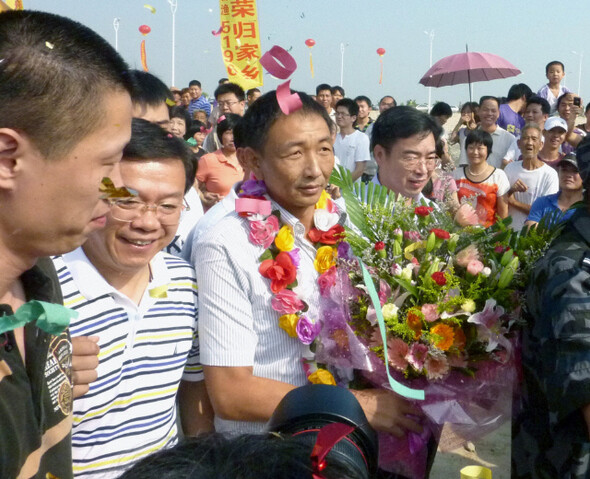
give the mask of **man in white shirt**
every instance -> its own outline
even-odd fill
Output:
[[[387,110],[380,115],[373,125],[373,130],[371,142],[374,156],[378,165],[378,171],[374,182],[385,186],[398,194],[414,200],[419,201],[423,198],[422,190],[431,177],[434,170],[439,163],[436,153],[436,141],[439,137],[442,130],[432,117],[411,107],[401,106]]]
[[[516,159],[518,147],[514,136],[496,124],[499,117],[499,102],[497,98],[492,96],[483,96],[480,100],[478,114],[480,120],[480,124],[479,128],[489,133],[492,137],[493,142],[492,151],[488,158],[488,164],[497,168],[503,168],[509,163]],[[464,165],[468,163],[464,145],[464,137],[461,141],[461,150],[459,164]]]
[[[194,170],[191,151],[182,140],[170,136],[158,126],[142,119],[133,119],[131,140],[124,150],[120,168],[124,184],[137,191],[137,197],[112,200],[105,228],[92,233],[82,247],[54,259],[66,305],[80,313],[70,324],[71,337],[93,337],[99,347],[97,379],[89,385],[89,392],[74,400],[72,447],[74,476],[82,478],[115,478],[136,461],[177,441],[176,418],[176,395],[179,390],[181,417],[185,434],[191,435],[212,429],[212,420],[200,363],[197,330],[197,300],[194,270],[184,260],[160,251],[175,234],[183,207],[183,195],[192,185]]]
[[[369,144],[370,145],[369,137],[353,127],[356,120],[359,109],[358,104],[351,99],[345,98],[336,103],[336,123],[340,130],[336,135],[336,139],[334,145],[334,154],[338,157],[340,164],[346,168],[351,172],[353,181],[357,180],[361,177],[370,158]]]
[[[513,162],[506,166],[505,171],[511,186],[506,195],[509,209],[509,214],[512,218],[512,228],[518,231],[522,228],[526,220],[533,202],[539,197],[555,193],[559,191],[559,180],[556,170],[543,162],[538,156],[541,145],[541,139],[542,131],[540,126],[534,123],[529,123],[524,126],[518,143],[522,153],[522,161]]]
[[[234,212],[227,215],[201,237],[194,249],[199,291],[201,361],[204,365],[207,387],[215,413],[216,431],[259,432],[282,398],[291,390],[308,382],[302,359],[309,353],[308,348],[296,337],[292,337],[279,327],[279,315],[272,305],[273,296],[269,281],[260,272],[260,257],[266,248],[250,239],[248,219]],[[246,143],[240,150],[240,159],[265,186],[273,211],[280,211],[280,223],[290,226],[298,253],[297,282],[301,286],[298,290],[309,306],[308,317],[316,319],[319,312],[319,298],[318,273],[314,266],[317,250],[308,237],[314,223],[315,206],[325,188],[334,165],[330,119],[325,109],[304,93],[299,93],[303,105],[301,109],[288,115],[282,114],[276,100],[276,93],[272,91],[259,98],[246,113],[236,128],[236,134],[245,138]],[[405,415],[417,412],[410,403],[388,391],[368,389],[354,392],[374,428],[401,436],[409,430],[420,429],[414,420]]]

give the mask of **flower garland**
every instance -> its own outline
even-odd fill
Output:
[[[298,270],[300,262],[300,251],[295,246],[295,239],[291,225],[280,226],[279,211],[271,211],[271,203],[268,198],[266,187],[263,181],[253,179],[243,182],[236,203],[236,212],[249,220],[249,241],[266,249],[260,257],[259,273],[265,278],[270,280],[270,289],[273,295],[270,306],[279,314],[278,325],[291,337],[296,338],[313,353],[316,347],[316,340],[321,330],[321,322],[313,319],[306,314],[309,308],[307,304],[294,290],[298,284]],[[308,236],[317,249],[314,266],[319,275],[318,282],[320,294],[325,294],[336,281],[336,260],[338,256],[337,245],[343,240],[344,228],[339,223],[340,216],[335,205],[328,194],[324,190],[315,206],[314,217],[314,227],[308,232]],[[336,384],[335,379],[329,371],[318,367],[314,360],[303,358],[303,366],[308,380],[315,384]]]

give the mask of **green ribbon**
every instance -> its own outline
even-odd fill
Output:
[[[33,300],[24,304],[12,315],[5,315],[0,317],[0,334],[20,328],[35,320],[37,327],[50,334],[55,335],[59,335],[69,326],[70,320],[78,317],[78,312],[65,307],[59,304],[49,303],[41,301]]]
[[[387,342],[386,329],[382,310],[377,292],[372,279],[368,271],[363,262],[359,260],[363,276],[363,279],[368,291],[371,300],[376,313],[384,347],[385,367],[389,383],[393,391],[400,395],[410,399],[423,400],[426,398],[423,390],[418,390],[409,388],[398,382],[390,375],[388,364]]]

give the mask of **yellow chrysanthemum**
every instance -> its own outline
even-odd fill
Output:
[[[324,190],[323,190],[319,199],[315,206],[316,209],[326,209],[327,207],[328,202],[330,199],[330,195]]]
[[[334,266],[337,258],[337,250],[330,246],[323,246],[318,248],[315,260],[314,261],[314,266],[317,271],[322,274],[333,266]]]
[[[337,386],[335,380],[332,374],[328,371],[324,369],[319,369],[308,377],[308,381],[313,384],[321,384]]]
[[[434,335],[439,336],[439,339],[433,341],[433,344],[439,349],[446,351],[453,345],[454,339],[454,333],[453,328],[445,324],[438,324],[430,329],[430,333]]]
[[[286,331],[289,336],[293,337],[297,337],[296,328],[299,318],[297,314],[285,314],[280,317],[278,321],[279,321],[279,325],[282,329]]]
[[[288,225],[283,225],[279,231],[275,239],[275,244],[277,248],[281,251],[285,251],[286,252],[291,251],[294,247],[294,241],[295,241],[291,227]]]

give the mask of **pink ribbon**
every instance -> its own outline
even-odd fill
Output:
[[[297,93],[291,93],[290,86],[290,79],[277,87],[276,91],[276,95],[277,101],[282,112],[286,115],[288,115],[302,108],[302,101]]]
[[[222,26],[216,31],[211,31],[212,35],[215,36],[219,36],[221,33],[223,28]]]
[[[297,69],[297,64],[295,60],[286,50],[276,44],[260,58],[259,62],[270,74],[280,79],[286,79]]]
[[[267,200],[262,200],[251,198],[237,198],[235,201],[235,209],[238,214],[244,213],[253,214],[259,214],[265,216],[269,216],[272,210],[271,207],[271,202]]]

